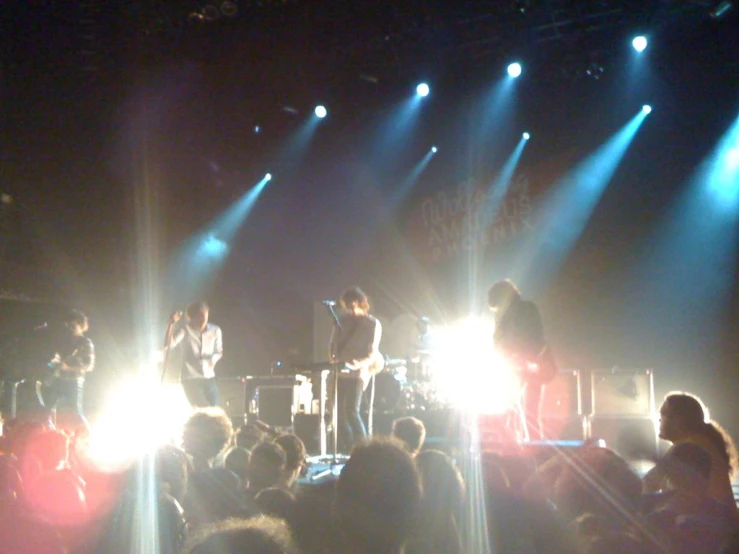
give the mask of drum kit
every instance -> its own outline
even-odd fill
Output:
[[[412,412],[436,410],[446,408],[446,403],[437,387],[431,364],[422,355],[420,359],[386,358],[384,370],[375,376],[374,410],[378,413],[392,414],[399,416]]]

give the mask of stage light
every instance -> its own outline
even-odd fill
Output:
[[[642,108],[643,113],[648,115],[649,114],[651,113],[652,109],[650,105],[644,105]]]
[[[524,132],[522,136],[524,140],[528,141],[530,138],[530,134],[528,132]]]
[[[256,125],[254,128],[254,132],[258,134],[259,132],[260,134],[261,129],[259,125]]]
[[[520,63],[516,62],[509,64],[507,70],[509,76],[513,78],[515,78],[519,77],[522,73],[522,67]]]
[[[325,118],[327,115],[327,109],[322,105],[317,105],[314,111],[315,115],[319,118]]]
[[[726,158],[727,166],[731,169],[735,169],[739,167],[739,147],[731,148],[727,153]]]
[[[433,377],[444,401],[469,414],[501,414],[514,408],[520,393],[520,382],[514,367],[495,351],[489,339],[494,329],[494,324],[491,319],[480,317],[469,317],[446,327],[437,329],[435,354],[432,361]]]
[[[425,97],[429,95],[430,93],[430,88],[428,84],[424,83],[419,83],[416,88],[416,92],[418,96]]]
[[[643,36],[636,36],[632,41],[632,45],[634,49],[638,52],[643,52],[647,48],[648,42],[647,38]]]
[[[267,173],[264,178],[265,181],[270,181],[272,179],[272,175],[271,173]]]
[[[724,0],[719,2],[713,7],[709,13],[712,18],[718,19],[726,15],[731,9],[735,7],[735,3],[734,0]]]
[[[437,153],[438,150],[436,146],[432,146],[431,148],[431,152],[433,153]]]

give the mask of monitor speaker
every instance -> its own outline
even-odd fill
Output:
[[[225,377],[216,379],[219,396],[219,406],[233,419],[243,419],[247,411],[245,399],[246,395],[246,379],[242,377]]]
[[[640,416],[651,417],[655,410],[653,374],[650,369],[640,370],[595,371],[591,372],[591,414],[597,416],[620,417],[629,417]]]

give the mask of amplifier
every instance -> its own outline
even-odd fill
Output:
[[[558,373],[552,381],[545,386],[543,393],[541,413],[543,418],[568,418],[582,415],[582,403],[581,372],[578,370],[566,370]]]
[[[292,428],[295,414],[301,411],[305,411],[305,401],[310,405],[310,400],[303,400],[303,409],[301,410],[301,393],[306,387],[310,388],[307,377],[300,375],[292,376],[259,376],[246,378],[246,394],[248,413],[263,422],[275,427]]]
[[[658,424],[653,418],[645,416],[617,417],[596,416],[588,419],[588,435],[591,440],[603,440],[606,447],[610,448],[622,457],[628,460],[652,460],[658,456],[660,444],[658,436]]]
[[[591,372],[591,415],[617,417],[629,417],[644,416],[651,417],[655,410],[653,372],[649,369],[642,370],[621,370],[595,371]]]
[[[245,417],[247,411],[245,398],[246,386],[246,377],[220,377],[216,379],[219,396],[219,405],[226,413],[229,417],[241,420]]]

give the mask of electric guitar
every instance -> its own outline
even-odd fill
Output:
[[[362,360],[354,360],[349,362],[345,362],[343,371],[346,371],[350,373],[358,372],[363,384],[363,387],[366,387],[373,376],[381,372],[385,366],[385,360],[383,355],[378,351],[376,351],[367,358]]]
[[[517,354],[507,353],[503,353],[504,357],[511,363],[516,370],[523,381],[530,381],[542,384],[547,384],[553,380],[559,371],[559,370],[550,347],[547,343],[542,350],[536,356],[524,356]]]

